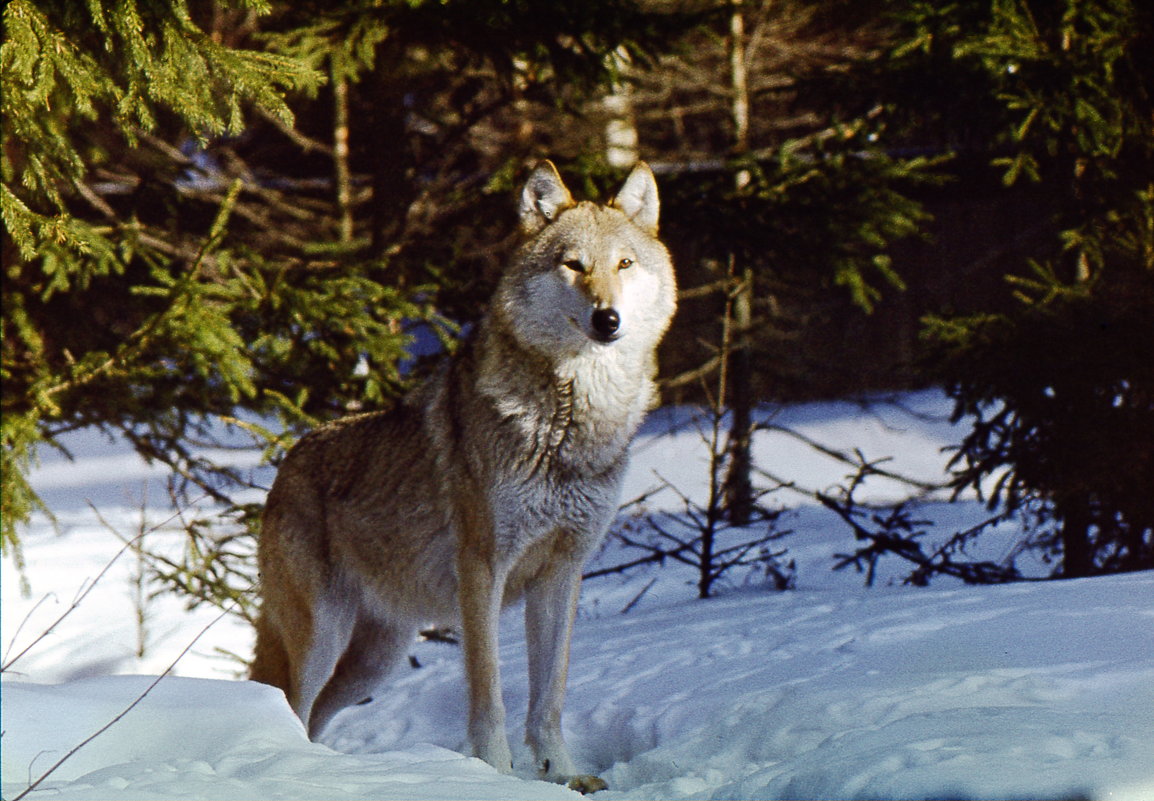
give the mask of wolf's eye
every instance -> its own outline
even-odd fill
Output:
[[[585,265],[578,259],[565,260],[562,264],[569,269],[579,273],[584,273],[586,270]]]
[[[627,269],[633,265],[634,261],[629,258],[622,258],[619,263],[618,268],[619,270],[623,270]]]

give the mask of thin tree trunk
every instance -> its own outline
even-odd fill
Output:
[[[753,461],[751,451],[752,442],[754,393],[752,387],[752,368],[749,337],[752,324],[753,270],[746,265],[740,272],[741,278],[733,302],[733,321],[737,341],[732,355],[731,374],[732,419],[729,440],[729,464],[725,484],[725,508],[730,522],[739,525],[748,524],[753,514],[754,496],[751,474]],[[732,93],[731,114],[734,127],[734,154],[747,153],[749,146],[749,104],[743,11],[740,2],[735,2],[730,19],[729,55]],[[749,172],[742,170],[735,175],[735,189],[741,190],[750,180]],[[738,271],[731,265],[731,273]]]
[[[730,18],[729,55],[731,86],[731,115],[734,128],[734,136],[733,151],[738,154],[747,152],[749,148],[749,99],[746,57],[744,15],[741,0],[735,0]],[[744,175],[745,181],[748,181],[748,175]]]
[[[1082,499],[1075,499],[1072,503],[1063,504],[1064,508],[1058,510],[1062,520],[1061,536],[1063,553],[1062,574],[1063,578],[1074,578],[1090,576],[1093,571],[1092,550],[1090,540],[1090,523],[1088,509],[1088,502]]]
[[[751,323],[752,270],[746,267],[733,302],[733,317],[736,345],[731,356],[731,403],[732,415],[729,439],[729,463],[725,486],[725,502],[728,520],[735,525],[746,525],[753,516],[754,493],[751,475],[753,466],[752,447],[754,394],[752,384],[752,359],[750,351],[749,334]]]
[[[622,81],[616,81],[613,86],[610,94],[604,97],[602,103],[608,117],[605,128],[606,150],[606,161],[612,168],[625,169],[633,166],[639,159],[639,136],[634,116],[630,85]],[[616,53],[614,57],[619,68],[625,65],[625,57]]]
[[[713,583],[717,575],[714,568],[714,550],[715,536],[719,523],[727,513],[726,506],[728,474],[724,482],[720,478],[723,456],[720,444],[723,418],[727,404],[730,385],[729,371],[733,349],[733,311],[734,297],[731,290],[727,290],[724,309],[720,360],[716,394],[711,406],[710,457],[709,495],[699,546],[699,578],[698,582],[699,598],[710,598]],[[728,265],[727,279],[732,282],[734,265],[732,258]]]
[[[371,221],[372,255],[381,259],[400,243],[405,231],[408,210],[412,199],[407,179],[411,158],[406,121],[405,93],[412,90],[405,78],[405,48],[391,38],[378,47],[376,63],[372,79],[373,95],[372,129],[376,140],[373,162]]]
[[[351,185],[349,163],[348,85],[345,77],[339,73],[334,64],[331,71],[333,84],[334,113],[333,118],[333,151],[339,230],[339,242],[350,243],[353,237],[353,219],[351,203]]]

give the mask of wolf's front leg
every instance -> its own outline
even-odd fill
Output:
[[[504,773],[512,772],[512,758],[505,727],[505,709],[502,701],[498,653],[498,623],[504,584],[498,580],[491,566],[478,555],[462,550],[458,560],[459,587],[466,675],[470,702],[468,732],[473,754]]]
[[[530,701],[526,725],[526,740],[533,752],[539,774],[545,779],[566,784],[585,793],[605,788],[605,783],[597,777],[579,775],[563,739],[561,721],[566,686],[570,641],[580,585],[581,562],[575,561],[558,564],[529,587],[526,596],[526,635],[528,652]]]

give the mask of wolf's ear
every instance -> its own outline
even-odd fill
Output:
[[[519,210],[522,230],[527,234],[534,234],[556,219],[561,212],[575,204],[552,162],[546,160],[540,163],[533,171],[527,181],[522,193]]]
[[[658,230],[659,204],[656,181],[650,168],[643,162],[639,161],[610,205],[622,211],[636,224],[648,233],[656,235]]]

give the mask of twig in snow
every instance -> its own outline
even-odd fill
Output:
[[[766,422],[758,424],[757,429],[786,435],[799,441],[820,453],[855,468],[868,467],[870,475],[876,475],[902,483],[926,493],[947,489],[949,485],[938,482],[927,482],[880,468],[878,465],[891,459],[879,459],[868,463],[860,450],[855,450],[853,455],[821,443],[816,440],[789,427]]]
[[[20,633],[39,607],[51,597],[55,597],[55,593],[47,593],[39,599],[33,607],[26,614],[14,633],[7,649],[5,650],[2,670],[6,671],[9,665],[13,663],[15,659],[8,661],[8,657],[17,640],[19,639]],[[20,655],[16,657],[18,659]]]
[[[54,631],[56,627],[74,611],[107,573],[116,562],[136,541],[141,534],[126,543],[91,582],[83,584],[69,607],[47,628],[42,632],[27,646],[19,652],[16,656],[6,660],[0,668],[0,672],[6,671],[36,645]]]
[[[21,801],[67,761],[79,751],[122,719],[148,696],[151,692],[175,667],[207,631],[227,615],[232,610],[225,610],[205,626],[200,631],[165,669],[136,699],[112,719],[71,749],[59,760],[12,800]]]
[[[631,601],[621,610],[620,614],[626,614],[635,607],[649,590],[657,581],[657,577],[653,577]]]
[[[74,599],[69,607],[28,645],[9,660],[8,655],[14,646],[18,634],[25,624],[23,622],[5,652],[5,662],[0,666],[0,672],[5,672],[34,647],[54,631],[59,624],[78,608],[83,601],[125,552],[137,545],[141,538],[163,527],[181,514],[179,510],[163,521],[141,532],[132,538],[124,541],[124,545],[103,568],[91,582],[81,584]],[[101,524],[115,533],[114,529],[90,502],[89,506]],[[46,599],[41,599],[37,607]]]

